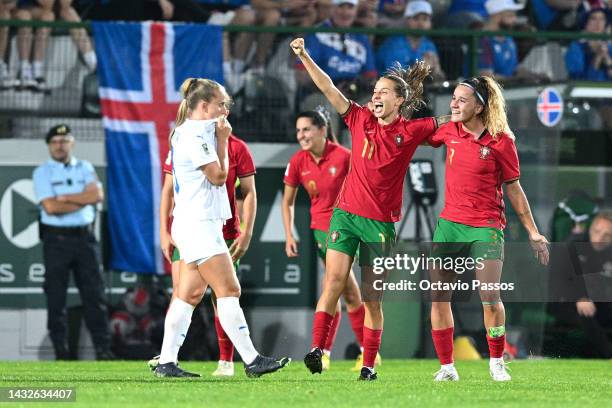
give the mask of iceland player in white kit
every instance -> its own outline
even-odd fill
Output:
[[[228,172],[227,143],[232,129],[226,118],[228,110],[225,102],[229,99],[224,88],[213,80],[191,78],[182,83],[181,92],[184,98],[178,110],[175,129],[171,137],[175,205],[173,213],[172,237],[178,248],[185,266],[181,272],[177,296],[171,304],[166,315],[164,336],[159,364],[155,369],[155,375],[163,377],[196,377],[200,375],[181,370],[177,365],[178,352],[188,330],[194,308],[201,300],[207,286],[211,287],[217,296],[218,315],[222,326],[244,361],[246,376],[255,377],[279,370],[290,361],[286,358],[279,360],[259,355],[253,346],[243,312],[239,304],[240,288],[222,232],[223,222],[232,217],[225,185]]]

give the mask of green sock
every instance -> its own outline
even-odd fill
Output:
[[[505,326],[500,326],[498,327],[490,327],[488,330],[489,337],[494,338],[500,337],[504,335],[505,333]]]

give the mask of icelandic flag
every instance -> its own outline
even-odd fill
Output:
[[[548,127],[552,127],[558,124],[562,118],[563,114],[563,101],[561,95],[555,88],[547,87],[538,95],[536,107],[539,119],[542,124]]]
[[[181,84],[187,77],[199,77],[212,79],[222,83],[222,29],[218,26],[148,22],[140,23],[109,23],[93,22],[93,29],[98,65],[99,92],[106,144],[107,164],[108,218],[110,249],[110,265],[112,269],[141,273],[164,273],[159,234],[159,204],[162,178],[161,165],[168,152],[168,137],[173,126],[181,96],[179,90]]]

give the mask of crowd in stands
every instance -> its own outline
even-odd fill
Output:
[[[125,7],[123,0],[0,0],[0,20],[80,21],[85,20],[158,20],[269,27],[280,26],[335,28],[365,27],[372,28],[401,28],[423,30],[454,28],[473,30],[506,31],[562,30],[589,33],[610,33],[610,0],[445,0],[429,2],[425,0],[130,0],[130,7]],[[418,35],[385,35],[345,34],[322,32],[306,36],[306,46],[316,62],[342,87],[359,89],[396,62],[406,66],[419,59],[425,60],[432,68],[433,81],[453,80],[473,73],[472,61],[468,57],[469,39]],[[263,74],[276,52],[283,47],[288,54],[289,50],[283,41],[295,35],[280,35],[270,32],[224,34],[224,75],[227,87],[234,95],[244,88],[245,78],[250,74]],[[8,60],[9,27],[1,26],[0,35],[0,89],[12,88],[45,91],[45,55],[51,29],[22,27],[16,29],[16,50],[19,60],[17,72],[10,72]],[[536,44],[531,40],[519,40],[507,35],[479,38],[476,74],[493,75],[502,80],[544,81],[553,79],[550,74],[521,63]],[[567,78],[578,80],[607,81],[612,79],[612,41],[584,39],[572,42],[560,41],[566,62]],[[95,71],[96,59],[91,40],[84,29],[70,29],[70,34],[78,49],[81,62],[91,71]],[[297,64],[295,81],[299,89],[312,86]]]

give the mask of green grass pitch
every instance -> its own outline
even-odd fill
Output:
[[[242,408],[279,406],[293,408],[301,406],[338,407],[432,407],[440,408],[459,407],[609,407],[612,400],[612,361],[550,360],[516,361],[509,365],[513,379],[510,383],[493,383],[489,376],[487,360],[456,363],[461,379],[459,383],[433,383],[432,376],[439,366],[435,360],[384,360],[379,370],[379,380],[375,382],[358,382],[356,373],[349,371],[353,362],[333,360],[331,370],[321,375],[311,375],[300,361],[293,361],[290,366],[281,372],[255,379],[249,379],[243,373],[241,363],[236,364],[236,376],[227,380],[210,377],[216,363],[186,362],[181,365],[186,369],[201,373],[204,377],[197,379],[156,379],[143,362],[0,362],[0,387],[72,387],[76,389],[76,403],[54,403],[50,406],[86,407],[128,406],[157,407],[207,407],[234,406]],[[49,407],[49,403],[0,403],[0,406]]]

